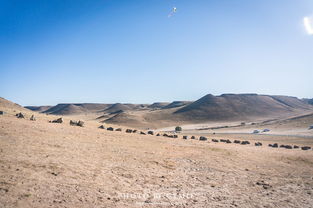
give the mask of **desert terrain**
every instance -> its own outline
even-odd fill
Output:
[[[313,124],[312,109],[307,103],[295,100],[293,106],[284,99],[285,106],[268,97],[261,97],[264,109],[274,101],[275,106],[268,115],[262,116],[249,114],[254,109],[249,109],[235,120],[230,118],[206,120],[205,116],[193,117],[209,109],[206,105],[212,102],[216,113],[221,105],[226,106],[224,98],[213,98],[209,96],[197,102],[174,103],[174,107],[164,108],[172,103],[145,104],[129,104],[70,104],[56,107],[52,106],[34,108],[30,110],[4,99],[0,100],[0,110],[4,112],[0,117],[0,205],[7,208],[16,207],[113,207],[270,207],[313,207],[313,150],[301,150],[305,146],[313,147],[313,131],[307,128]],[[274,148],[267,146],[276,143],[283,145],[298,145],[300,149]],[[84,127],[69,125],[70,120],[84,119]],[[251,133],[256,129],[270,129],[270,131],[256,134]],[[247,145],[235,144],[233,140],[250,141]],[[175,125],[181,125],[183,130],[177,133],[173,132]],[[60,117],[64,118],[62,123],[48,123]],[[171,117],[176,111],[184,113],[172,119]],[[126,129],[139,130],[135,133],[125,133]],[[18,118],[14,115],[21,112],[26,118]],[[177,139],[164,136],[163,134],[177,135]],[[220,142],[220,139],[229,139],[231,143]],[[153,131],[154,136],[147,134],[148,128]],[[200,141],[199,136],[205,136],[208,140]],[[233,118],[239,111],[230,111]],[[261,142],[263,146],[255,146],[255,142]],[[32,115],[37,119],[34,121],[29,120]],[[106,130],[113,126],[114,131]],[[98,128],[103,124],[105,129]]]

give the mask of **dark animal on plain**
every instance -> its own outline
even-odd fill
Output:
[[[169,137],[169,135],[165,133],[162,135],[165,137]]]
[[[278,148],[278,144],[276,143],[275,143],[271,146],[274,148]]]
[[[152,131],[148,131],[148,134],[153,135],[154,135],[154,132]]]
[[[188,139],[188,136],[183,136],[183,139]]]
[[[51,123],[63,123],[63,119],[62,118],[58,118],[58,119],[51,121]]]
[[[156,136],[160,136],[159,132]]]
[[[15,117],[20,118],[25,118],[23,114],[21,112],[15,115],[17,116]]]
[[[256,141],[255,146],[262,146],[262,143],[261,142],[257,142]]]
[[[104,125],[102,125],[97,128],[104,129],[105,129]]]
[[[308,146],[304,146],[300,148],[303,150],[310,150],[312,148]]]
[[[141,131],[140,133],[141,135],[145,135],[147,134]]]
[[[290,145],[285,145],[285,148],[288,149],[292,149],[292,146]]]
[[[199,140],[202,141],[206,141],[208,139],[206,137],[202,136],[200,136]]]
[[[294,149],[298,149],[300,147],[296,145],[293,146]]]
[[[132,133],[133,131],[134,130],[128,129],[126,129],[126,133]]]
[[[84,126],[84,122],[79,120],[80,121],[76,121],[70,120],[70,125],[73,126],[78,126],[83,127]]]
[[[30,118],[31,121],[36,121],[36,119],[34,115],[33,114]]]
[[[114,131],[122,131],[122,129],[120,128],[118,128]]]
[[[139,130],[133,130],[132,133],[135,133]]]
[[[243,141],[242,140],[241,145],[246,145],[251,143],[248,141]]]
[[[235,145],[236,144],[240,144],[242,142],[239,140],[234,140]]]
[[[212,139],[212,142],[214,142],[218,143],[219,141],[216,139]]]
[[[112,127],[108,127],[107,130],[110,131],[114,131],[114,128]]]
[[[191,136],[191,139],[196,139],[195,136]]]

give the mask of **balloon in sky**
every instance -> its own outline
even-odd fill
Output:
[[[176,7],[173,7],[172,10],[168,15],[168,17],[171,17],[176,13],[177,9]]]

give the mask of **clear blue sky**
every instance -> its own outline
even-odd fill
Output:
[[[313,0],[127,0],[19,0],[0,0],[0,96],[23,105],[35,105],[54,104],[64,102],[103,102],[108,103],[117,102],[150,103],[156,101],[195,100],[206,94],[242,93],[282,94],[303,97],[313,97],[313,37],[306,34],[303,25],[303,16],[313,15]],[[169,19],[168,16],[173,6],[177,7],[177,13]]]

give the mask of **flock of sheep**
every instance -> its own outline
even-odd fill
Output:
[[[283,145],[278,145],[278,143],[273,143],[275,144],[269,144],[268,146],[272,148],[298,149],[307,150],[313,149],[309,146],[304,146],[300,147],[296,145],[287,145],[281,144]],[[232,141],[228,139],[219,139],[221,140],[216,139],[212,139],[212,142],[216,143],[220,142],[229,144],[231,143],[243,145],[249,145],[250,143],[251,142],[245,140],[245,141],[236,140]],[[152,131],[148,131],[147,133],[143,131],[139,131],[135,129],[126,129],[125,133],[137,133],[137,132],[142,135],[153,135],[156,134]],[[161,136],[171,138],[178,138],[178,134],[170,134],[166,133],[160,134],[162,133],[157,133],[156,136]],[[70,120],[70,125],[83,127],[84,126],[84,122],[79,120],[80,121],[76,121]],[[117,128],[115,129],[112,127],[105,128],[104,125],[102,125],[97,128],[101,129],[105,129],[109,131],[120,131],[121,133],[122,129],[121,128]],[[59,118],[48,122],[53,123],[63,123],[63,118]],[[208,141],[207,137],[201,136],[200,136],[198,140],[203,141]],[[19,113],[15,115],[18,118],[25,118],[25,116],[21,113]],[[261,146],[264,145],[260,142],[255,142],[254,146]],[[35,121],[36,120],[33,114],[30,119],[31,120]],[[186,140],[190,137],[188,136],[183,136],[182,138]],[[190,139],[198,139],[194,136],[191,136]]]

